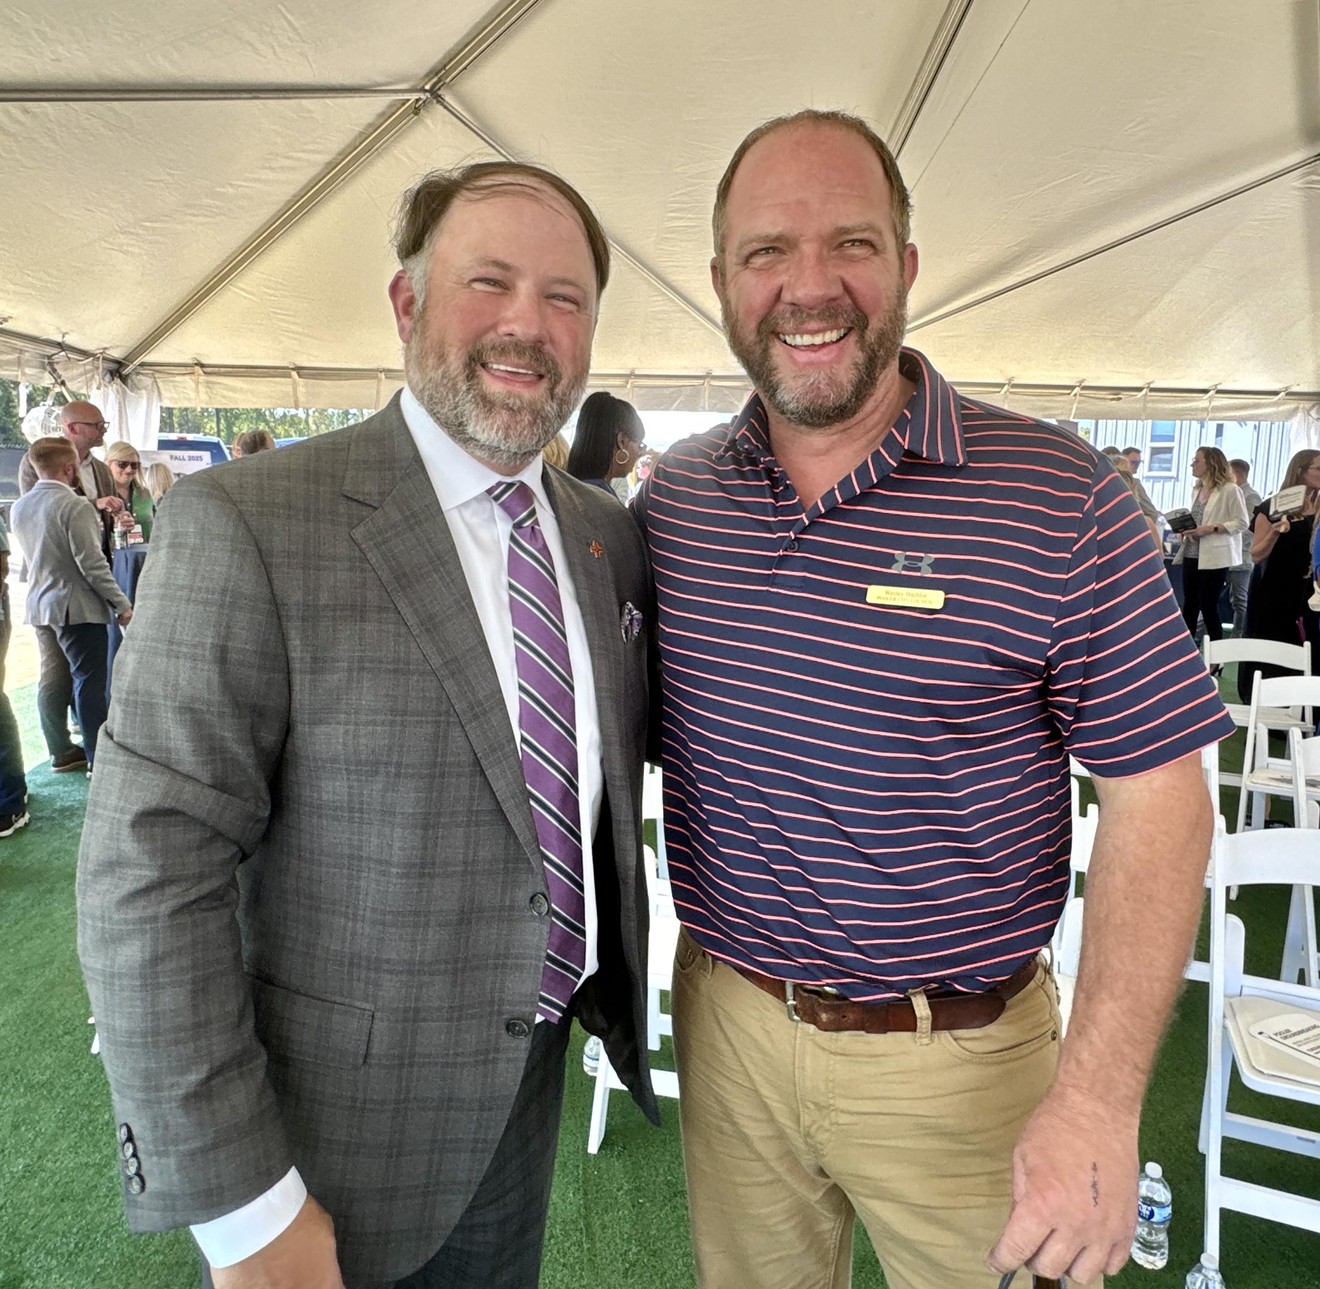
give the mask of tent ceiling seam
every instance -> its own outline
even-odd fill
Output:
[[[900,157],[907,142],[945,65],[974,1],[970,0],[950,0],[891,129],[891,149],[896,158]]]
[[[160,86],[147,87],[109,86],[94,89],[75,89],[47,86],[14,87],[0,88],[0,103],[24,105],[47,103],[85,104],[147,102],[155,103],[279,101],[317,101],[351,99],[373,99],[414,100],[428,97],[427,91],[416,87],[330,86]]]
[[[1127,245],[1262,187],[1299,172],[1320,162],[1320,153],[1315,153],[1160,220],[1032,274],[929,317],[917,319],[908,326],[909,333],[931,326],[974,309]]]
[[[1065,382],[1010,381],[1011,390],[1019,394],[1054,394],[1069,398],[1080,390],[1088,399],[1137,396],[1195,398],[1204,401],[1212,392],[1216,402],[1243,399],[1305,401],[1320,399],[1320,390],[1306,390],[1293,387],[1241,388],[1222,385],[1166,386],[1154,381],[1140,384],[1094,383],[1084,379]],[[354,367],[327,367],[295,364],[265,365],[147,362],[139,366],[140,373],[164,376],[179,376],[198,371],[203,375],[219,378],[267,378],[287,381],[292,370],[304,381],[373,379],[382,372],[387,379],[403,380],[403,369],[376,366]],[[750,386],[744,373],[719,373],[706,370],[677,371],[613,370],[592,370],[589,380],[620,383],[630,378],[639,384],[656,381],[709,383],[715,386]],[[955,378],[950,381],[959,390],[1002,391],[1006,387],[1003,379]]]
[[[425,80],[415,102],[397,105],[285,206],[182,303],[118,360],[125,375],[133,370],[164,339],[173,333],[260,255],[321,203],[324,199],[419,116],[424,104],[438,100],[439,91],[467,70],[543,0],[511,0],[482,27],[451,50]]]

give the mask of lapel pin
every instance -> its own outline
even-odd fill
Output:
[[[620,622],[622,637],[625,643],[631,643],[637,639],[641,633],[643,622],[643,614],[630,602],[625,602],[622,608]]]
[[[604,552],[604,548],[599,541],[593,540],[590,544],[589,549],[594,558],[600,559]]]

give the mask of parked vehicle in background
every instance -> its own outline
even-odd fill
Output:
[[[293,437],[276,438],[276,447],[281,448],[300,443],[306,441],[306,436],[291,436]]]
[[[230,460],[230,450],[219,437],[196,435],[161,435],[155,451],[143,451],[141,455],[144,462],[164,461],[178,477]]]
[[[0,513],[7,527],[10,504],[20,496],[18,480],[20,465],[27,452],[26,447],[1,447],[0,452]]]

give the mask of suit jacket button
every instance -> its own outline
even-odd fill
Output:
[[[122,1171],[126,1177],[136,1177],[140,1172],[140,1161],[136,1155],[125,1160],[122,1165]]]
[[[550,912],[550,903],[545,894],[538,892],[533,895],[530,902],[530,906],[533,912],[539,917],[544,917]]]
[[[126,1123],[118,1124],[117,1137],[118,1141],[121,1146],[132,1142],[133,1136],[130,1126]]]
[[[128,1177],[127,1184],[127,1189],[131,1195],[138,1196],[145,1192],[146,1186],[145,1179],[139,1174]]]
[[[131,1138],[121,1144],[120,1151],[122,1158],[126,1160],[137,1158],[135,1144]]]
[[[506,1032],[511,1038],[522,1039],[528,1037],[532,1029],[525,1020],[517,1018],[507,1021],[505,1026]]]

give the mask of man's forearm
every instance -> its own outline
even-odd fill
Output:
[[[1070,1028],[1060,1056],[1057,1083],[1080,1087],[1120,1107],[1140,1105],[1161,1035],[1179,989],[1199,918],[1214,815],[1196,754],[1155,771],[1125,780],[1095,780],[1100,802],[1100,820],[1085,889],[1085,919],[1081,961]]]

